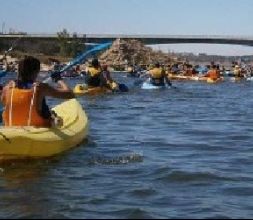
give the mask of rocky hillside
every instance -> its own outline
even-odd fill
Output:
[[[173,57],[160,51],[155,51],[151,48],[146,46],[139,41],[135,40],[123,40],[117,39],[113,44],[110,49],[106,51],[100,56],[100,60],[104,60],[105,61],[110,65],[114,66],[117,65],[117,66],[139,64],[147,65],[154,62],[158,61],[165,64],[169,62],[170,62]]]

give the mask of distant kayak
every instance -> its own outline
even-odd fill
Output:
[[[245,80],[245,78],[243,77],[229,77],[229,81],[234,82],[239,82],[243,80]]]
[[[100,94],[111,93],[112,91],[107,88],[103,87],[89,87],[85,84],[78,84],[74,87],[73,91],[75,95],[96,95]]]
[[[174,80],[185,81],[199,81],[199,78],[201,77],[197,76],[191,76],[177,75],[170,74],[169,77],[170,80]]]
[[[188,76],[181,75],[177,75],[169,74],[169,79],[172,80],[190,80],[192,79]]]
[[[246,80],[249,81],[253,81],[253,77],[247,77]]]
[[[195,77],[196,82],[197,81],[201,81],[212,84],[214,83],[223,82],[224,80],[224,78],[223,77],[216,79],[216,80],[209,77],[201,76],[203,77]]]
[[[150,78],[148,79],[143,83],[141,88],[144,89],[148,89],[146,90],[153,89],[159,89],[166,88],[166,86],[165,85],[161,86],[157,86],[152,84]]]
[[[105,87],[90,87],[85,84],[77,84],[74,88],[73,90],[74,94],[78,96],[78,95],[82,96],[83,95],[99,95],[108,93],[121,92],[128,92],[128,87],[124,84],[118,84],[119,86],[119,90],[117,91],[113,91]]]
[[[223,81],[223,78],[219,78],[215,80],[211,78],[208,77],[206,81],[206,82],[211,84],[221,82]]]

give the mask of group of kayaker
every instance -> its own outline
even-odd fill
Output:
[[[224,76],[237,78],[238,79],[246,78],[247,77],[251,77],[253,72],[253,67],[248,65],[241,65],[237,63],[232,63],[232,66],[230,70],[226,70],[224,66],[219,66],[221,65],[211,62],[211,64],[203,67],[196,65],[195,66],[189,63],[176,63],[165,66],[166,65],[160,65],[161,71],[169,80],[189,80],[193,79],[194,80],[198,79],[200,81],[209,79],[215,81],[223,79]],[[135,74],[133,70],[138,68],[131,69],[131,76],[139,77],[143,74],[141,74],[144,70],[149,72],[152,78],[157,78],[156,74],[157,70],[157,67],[150,65],[149,67],[145,67],[140,71]],[[152,84],[155,84],[153,79],[151,80]],[[129,70],[127,76],[130,76]],[[163,78],[165,77],[160,77]]]
[[[2,88],[1,101],[4,106],[4,109],[2,117],[4,126],[26,126],[47,127],[54,126],[55,122],[59,123],[60,119],[47,105],[45,97],[50,97],[62,99],[70,99],[75,97],[72,89],[62,80],[61,73],[58,71],[53,71],[50,77],[58,86],[52,86],[47,83],[38,81],[37,78],[40,71],[40,61],[34,57],[28,56],[21,60],[20,60],[18,64],[17,79],[9,82]],[[91,63],[91,64],[86,70],[84,80],[88,87],[104,87],[111,90],[118,90],[118,84],[113,80],[106,64],[100,65],[98,59],[94,58]]]
[[[49,127],[53,125],[58,116],[47,107],[45,96],[63,99],[70,99],[75,97],[75,96],[71,88],[62,80],[60,72],[54,71],[50,76],[57,85],[57,87],[49,85],[48,83],[38,81],[37,78],[40,71],[40,61],[33,57],[29,56],[19,61],[18,68],[17,79],[7,83],[2,89],[1,101],[4,106],[3,117],[3,123],[7,126],[26,126]],[[97,58],[94,58],[85,70],[84,81],[88,87],[103,87],[113,91],[119,89],[119,85],[116,81],[112,79],[110,72],[106,63],[100,64]],[[170,79],[174,76],[178,75],[180,69],[177,64],[175,65],[168,66],[167,69],[162,66],[157,61],[151,68],[140,75],[148,75],[151,83],[155,86],[163,86],[167,85],[172,86]],[[203,74],[202,79],[207,78],[213,80],[217,80],[221,78],[221,71],[219,65],[213,64],[207,67],[207,72]],[[189,64],[185,66],[184,76],[190,77],[199,74],[192,65]],[[238,77],[244,77],[244,72],[238,65],[234,65],[234,75]]]

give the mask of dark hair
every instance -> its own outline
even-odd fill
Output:
[[[160,66],[160,64],[161,63],[157,62],[153,65],[157,68],[161,67]]]
[[[25,82],[32,81],[39,71],[40,69],[40,61],[37,59],[31,56],[28,56],[23,59],[19,61],[18,74],[18,80]]]
[[[93,67],[98,67],[99,66],[99,62],[97,58],[94,58],[91,63]]]

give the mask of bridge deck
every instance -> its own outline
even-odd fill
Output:
[[[141,40],[145,44],[167,44],[188,43],[196,43],[219,44],[233,44],[242,45],[253,46],[253,36],[240,36],[218,35],[136,35],[114,34],[79,34],[75,36],[80,40],[87,43],[100,43],[114,40],[119,38],[124,39],[134,39]],[[0,39],[14,39],[18,38],[29,39],[44,39],[53,40],[58,38],[57,34],[42,34],[36,33],[38,34],[16,34],[12,35],[8,34],[0,34]],[[73,39],[74,36],[70,36],[69,39]]]

